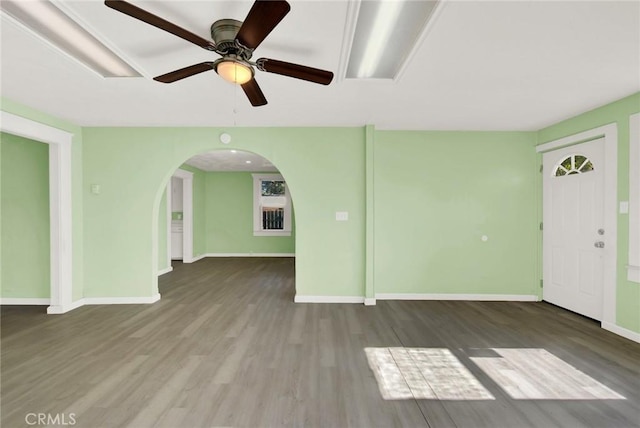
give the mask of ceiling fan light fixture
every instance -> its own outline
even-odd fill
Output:
[[[251,80],[254,75],[254,69],[248,64],[232,59],[225,58],[218,62],[215,69],[218,75],[219,75],[228,82],[241,85]]]
[[[163,83],[172,83],[214,69],[219,76],[231,83],[240,85],[252,106],[256,107],[266,105],[267,101],[254,76],[256,66],[260,71],[277,74],[320,84],[327,85],[331,82],[334,76],[332,72],[302,65],[260,57],[256,62],[250,61],[254,50],[279,23],[290,10],[290,4],[285,0],[255,0],[244,21],[225,19],[215,21],[211,27],[212,42],[132,4],[124,0],[105,0],[105,5],[110,8],[192,43],[223,57],[215,61],[207,61],[189,66],[155,77],[154,80]]]

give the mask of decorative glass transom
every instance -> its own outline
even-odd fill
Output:
[[[556,168],[554,174],[556,177],[561,176],[577,174],[584,173],[591,171],[594,169],[592,162],[586,157],[582,155],[571,155],[563,160]]]

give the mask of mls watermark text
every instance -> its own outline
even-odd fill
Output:
[[[25,421],[27,425],[32,426],[72,426],[76,424],[76,413],[27,413],[25,416]]]

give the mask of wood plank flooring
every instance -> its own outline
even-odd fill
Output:
[[[600,329],[596,322],[544,303],[489,302],[379,301],[375,307],[352,304],[294,304],[294,259],[228,259],[212,258],[189,265],[175,264],[173,272],[160,277],[161,301],[153,305],[84,306],[65,315],[46,315],[44,307],[1,307],[1,427],[31,426],[24,419],[30,412],[69,416],[73,412],[76,427],[342,427],[640,427],[640,345]],[[408,365],[414,369],[403,393],[435,382],[454,397],[466,388],[482,388],[488,392],[471,399],[414,398],[384,399],[376,378],[388,375],[372,371],[365,348],[376,354],[403,356],[395,370],[396,375]],[[562,395],[552,396],[554,378],[580,383],[578,393],[565,384]],[[477,379],[469,387],[457,373],[462,371]],[[526,373],[544,373],[544,386]],[[451,371],[451,384],[441,377]],[[521,379],[528,377],[531,384],[526,389]],[[437,380],[429,379],[437,369]],[[598,393],[607,399],[593,399]]]

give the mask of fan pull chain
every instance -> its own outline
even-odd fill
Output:
[[[233,116],[233,126],[236,127],[237,125],[237,120],[236,122],[237,114],[237,109],[238,91],[239,85],[235,85],[234,93],[235,91],[234,97]]]

